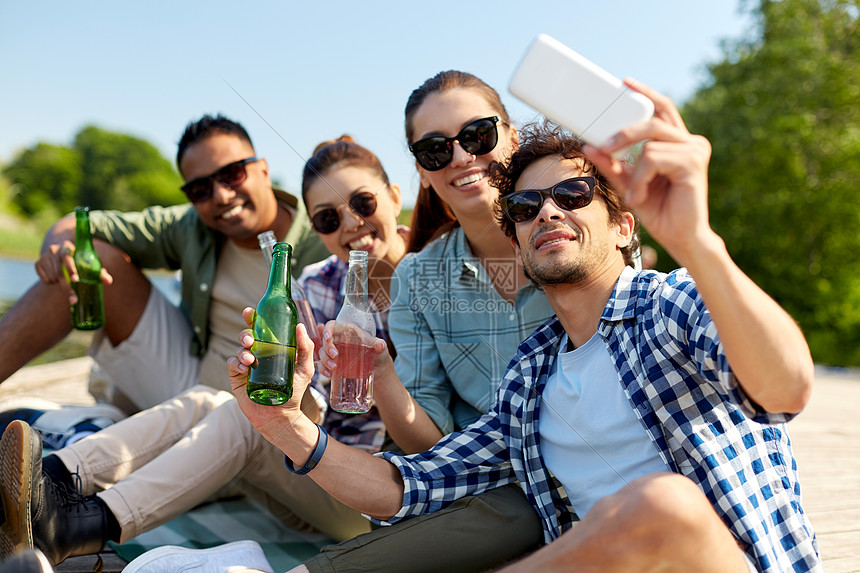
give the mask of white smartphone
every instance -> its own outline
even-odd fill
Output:
[[[515,96],[536,109],[548,118],[570,130],[586,142],[595,146],[599,146],[618,131],[636,123],[645,121],[652,117],[654,110],[653,103],[645,96],[628,88],[620,80],[557,40],[542,33],[531,44],[515,71],[508,89]],[[620,150],[615,155],[622,158],[628,150]]]

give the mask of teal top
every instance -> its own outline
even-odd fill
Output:
[[[182,282],[180,308],[192,325],[193,333],[189,351],[193,355],[202,357],[208,345],[209,335],[208,327],[212,285],[215,277],[217,261],[227,236],[203,224],[191,203],[167,207],[153,206],[138,212],[90,211],[90,220],[93,237],[104,240],[127,253],[134,264],[143,269],[169,269],[182,271]],[[276,199],[294,209],[294,217],[285,241],[294,246],[291,273],[296,278],[305,265],[327,258],[330,254],[311,227],[309,218],[303,204],[291,194],[275,189]]]
[[[535,329],[554,313],[543,291],[532,283],[520,288],[513,304],[503,299],[494,286],[490,273],[515,280],[516,264],[512,258],[486,262],[486,267],[472,253],[462,229],[458,227],[427,245],[422,251],[406,255],[396,268],[391,286],[392,303],[389,315],[389,335],[397,353],[395,368],[403,384],[444,434],[463,428],[488,411],[495,400],[500,383],[520,343]]]

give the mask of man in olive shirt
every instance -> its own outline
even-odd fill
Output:
[[[130,412],[155,405],[200,382],[221,389],[229,389],[224,363],[235,351],[235,333],[242,329],[241,308],[254,304],[265,289],[267,277],[265,262],[259,250],[257,234],[269,230],[295,247],[292,274],[296,276],[305,265],[324,259],[329,253],[312,230],[303,203],[288,193],[272,188],[267,161],[258,157],[244,127],[226,118],[206,116],[188,125],[178,145],[177,164],[186,183],[182,187],[191,203],[169,207],[154,206],[139,212],[92,211],[90,217],[94,243],[104,265],[106,324],[96,336],[90,351],[96,362],[94,373],[108,383],[110,400]],[[74,216],[63,217],[47,233],[36,268],[40,279],[0,320],[0,381],[4,380],[34,357],[62,340],[71,330],[68,304],[75,302],[75,295],[63,274],[64,266],[73,282],[76,278],[74,262]],[[182,269],[182,295],[179,309],[168,302],[143,274],[142,269]]]

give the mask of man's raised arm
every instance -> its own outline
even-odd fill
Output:
[[[815,368],[805,338],[792,318],[732,262],[721,238],[711,229],[708,218],[708,189],[707,170],[711,149],[706,139],[689,133],[678,112],[669,99],[638,83],[627,80],[627,85],[650,98],[656,104],[653,120],[625,129],[600,150],[589,148],[589,156],[601,172],[612,180],[620,191],[626,191],[626,199],[653,238],[665,247],[672,257],[690,272],[718,330],[728,361],[747,395],[768,412],[798,413],[809,400]],[[610,153],[647,139],[637,163],[631,166],[612,159]]]

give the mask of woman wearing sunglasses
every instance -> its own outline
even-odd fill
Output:
[[[368,285],[371,298],[375,305],[387,315],[390,281],[394,268],[405,253],[409,233],[407,227],[398,225],[397,220],[402,207],[401,191],[397,185],[389,182],[387,175],[375,155],[345,135],[335,141],[320,144],[304,167],[302,186],[302,195],[314,229],[323,243],[333,255],[324,261],[307,267],[299,280],[307,288],[314,290],[315,276],[339,274],[341,281],[346,272],[350,249],[368,251]],[[338,311],[325,314],[325,320],[333,319]],[[312,304],[318,314],[322,309]]]
[[[402,205],[400,188],[390,182],[378,158],[370,151],[354,142],[351,137],[345,135],[336,140],[320,144],[304,167],[302,183],[302,196],[314,229],[333,256],[325,260],[306,267],[298,280],[306,290],[309,303],[319,324],[334,321],[343,303],[350,250],[368,251],[368,287],[378,338],[388,341],[387,324],[389,301],[389,288],[394,268],[405,253],[409,233],[407,227],[398,225],[397,221]],[[329,411],[325,416],[325,426],[331,438],[375,452],[381,448],[385,432],[376,408],[372,408],[369,413],[352,415]],[[320,384],[313,386],[322,397],[327,392]],[[378,351],[385,347],[380,342]]]
[[[396,268],[391,284],[390,335],[397,354],[393,370],[388,355],[378,352],[374,372],[374,397],[390,436],[405,453],[425,451],[446,434],[470,424],[490,408],[507,364],[521,341],[553,313],[544,294],[527,279],[516,263],[513,248],[494,220],[494,203],[499,193],[488,184],[491,164],[505,160],[517,144],[517,134],[496,91],[472,74],[448,70],[429,79],[411,94],[406,106],[406,134],[422,184],[413,214],[408,253]],[[328,547],[301,567],[311,571],[367,570],[392,571],[472,571],[489,569],[539,546],[542,536],[539,519],[517,484],[513,484],[453,504],[436,513],[377,530],[342,544]],[[332,370],[338,357],[330,338],[326,339],[319,366],[324,375]],[[308,204],[312,217],[315,206]]]

